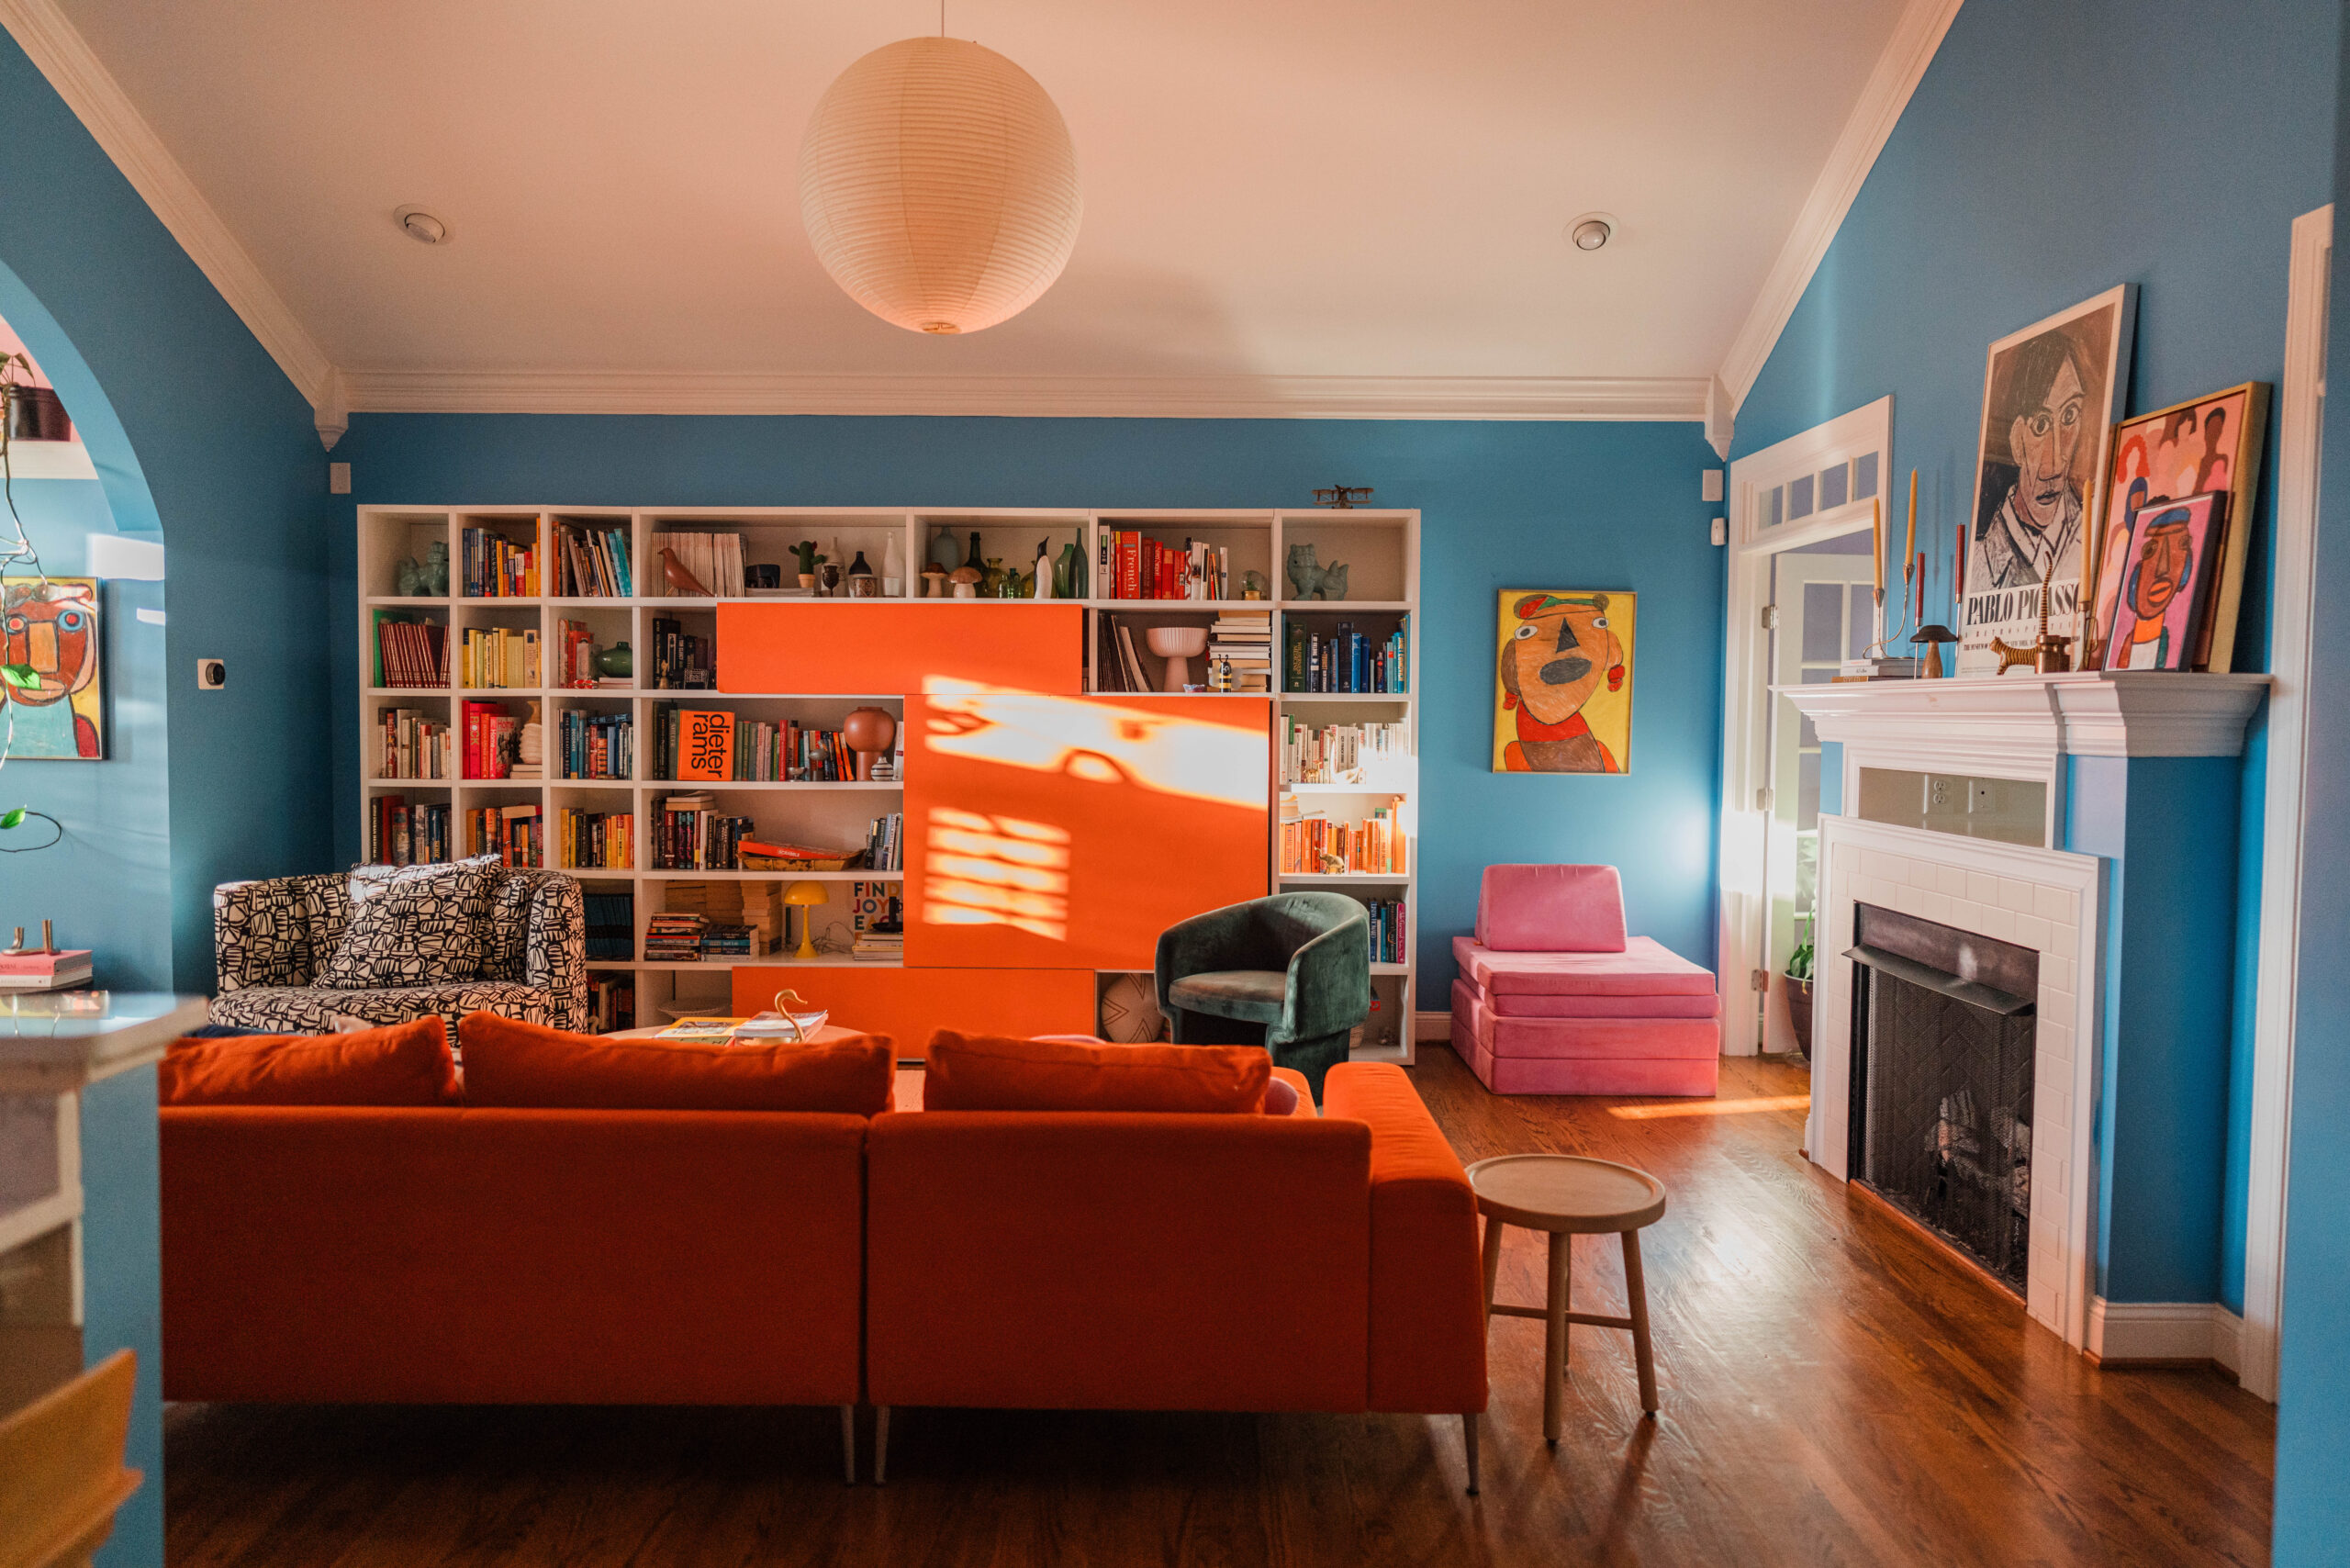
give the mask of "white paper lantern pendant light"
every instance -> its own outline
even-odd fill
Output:
[[[812,115],[800,152],[799,179],[803,221],[822,265],[845,291],[873,314],[907,330],[937,334],[972,333],[1008,319],[1039,298],[1060,274],[1073,249],[1081,213],[1073,146],[1065,122],[1048,95],[1018,64],[976,42],[942,37],[907,39],[856,60],[826,91]]]

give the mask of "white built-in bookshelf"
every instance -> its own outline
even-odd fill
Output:
[[[468,812],[535,803],[549,834],[549,868],[572,872],[588,891],[632,894],[632,958],[591,958],[592,972],[633,977],[637,1022],[659,1022],[663,1007],[724,1007],[730,963],[643,960],[644,925],[678,884],[895,881],[901,872],[656,869],[650,830],[662,798],[688,790],[711,792],[722,812],[752,819],[761,838],[845,846],[862,843],[872,819],[901,809],[899,782],[685,782],[654,778],[653,726],[661,703],[733,711],[747,720],[836,729],[852,708],[878,705],[903,721],[902,697],[662,689],[653,685],[654,622],[675,622],[689,635],[714,640],[716,599],[677,592],[665,578],[653,539],[670,532],[740,534],[746,567],[774,566],[786,589],[798,588],[793,543],[812,538],[845,569],[859,551],[877,575],[894,557],[905,568],[892,594],[829,602],[898,605],[973,601],[926,598],[921,571],[938,535],[979,536],[982,556],[1025,569],[1045,540],[1055,556],[1075,541],[1086,563],[1086,671],[1090,690],[1118,690],[1116,626],[1126,626],[1147,682],[1156,689],[1165,666],[1146,646],[1152,626],[1208,626],[1236,611],[1271,615],[1272,691],[1230,693],[1270,699],[1277,760],[1285,720],[1314,725],[1403,724],[1409,758],[1418,756],[1420,515],[1415,510],[1088,510],[1041,509],[661,508],[370,506],[359,508],[357,561],[362,805],[358,859],[372,858],[380,799],[448,807],[460,857]],[[1360,1058],[1411,1061],[1419,911],[1416,762],[1371,784],[1276,785],[1268,879],[1281,890],[1326,889],[1403,906],[1401,960],[1373,964],[1376,1011]],[[466,700],[503,701],[518,718],[537,702],[546,747],[543,779],[380,777],[382,716],[403,708],[458,727]],[[477,596],[465,593],[465,533],[479,530],[536,551],[543,589],[554,587],[551,539],[561,527],[621,532],[629,543],[632,594],[626,597]],[[1118,599],[1102,577],[1103,542],[1131,532],[1179,547],[1190,540],[1221,551],[1234,595],[1248,571],[1266,579],[1264,599]],[[1357,823],[1400,798],[1406,865],[1397,873],[1282,871],[1280,819],[1293,812]],[[1402,691],[1284,691],[1285,652],[1294,631],[1329,638],[1344,624],[1378,644],[1401,631]],[[445,625],[451,678],[437,686],[397,686],[379,681],[377,622],[388,615]],[[627,717],[632,722],[634,766],[624,778],[562,778],[561,721],[569,712]],[[535,633],[542,663],[537,686],[464,687],[457,651],[467,631]],[[552,830],[561,810],[629,814],[635,825],[636,862],[628,868],[565,866]],[[627,688],[565,686],[558,670],[564,622],[582,623],[599,648],[629,643],[635,674]],[[1291,547],[1302,543],[1348,567],[1348,599],[1333,601],[1293,599],[1283,567]],[[435,541],[450,552],[450,591],[438,596],[397,593],[402,560],[422,561]],[[795,595],[744,591],[722,597],[749,602],[805,602]],[[800,965],[788,949],[748,960],[766,967]],[[847,952],[824,952],[816,965],[856,963]],[[1205,680],[1205,657],[1192,660],[1193,680]]]

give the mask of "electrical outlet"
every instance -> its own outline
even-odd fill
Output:
[[[1727,521],[1723,518],[1716,518],[1711,521],[1710,536],[1712,544],[1718,546],[1726,545],[1728,539]]]
[[[228,678],[225,660],[217,658],[198,658],[198,685],[200,689],[214,690],[225,689]]]

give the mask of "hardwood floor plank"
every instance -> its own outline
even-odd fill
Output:
[[[1695,1114],[1672,1103],[1491,1096],[1443,1046],[1429,1047],[1413,1077],[1463,1159],[1528,1150],[1589,1154],[1651,1170],[1671,1193],[1666,1217],[1642,1236],[1662,1408],[1641,1420],[1628,1335],[1573,1328],[1560,1447],[1541,1441],[1540,1322],[1495,1319],[1482,1498],[1467,1498],[1459,1423],[1453,1417],[906,1410],[893,1416],[890,1486],[842,1486],[832,1410],[180,1406],[167,1412],[167,1529],[173,1567],[750,1568],[898,1567],[1403,1568],[1407,1564],[1875,1565],[2266,1562],[2274,1412],[2211,1372],[2093,1369],[1952,1255],[1801,1159],[1803,1071],[1782,1061],[1725,1060],[1720,1100]],[[1625,1311],[1620,1250],[1611,1237],[1574,1243],[1575,1296],[1584,1311]],[[1541,1300],[1544,1240],[1511,1230],[1500,1259],[1503,1300]]]

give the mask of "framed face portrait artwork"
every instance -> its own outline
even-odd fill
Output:
[[[103,760],[105,756],[105,715],[98,578],[0,578],[0,663],[30,667],[39,679],[28,689],[0,682],[0,722],[9,729],[11,760]]]
[[[2055,635],[2078,637],[2086,567],[2098,535],[2111,435],[2126,381],[2134,319],[2135,286],[2124,285],[2000,340],[1989,348],[1975,503],[1970,518],[1958,674],[1996,674],[1995,638],[2018,646],[2037,641],[2042,584],[2048,588],[2047,631]]]
[[[1637,596],[1629,592],[1570,589],[1517,589],[1500,592],[1493,759],[1494,772],[1620,774],[1628,771],[1629,728],[1635,654]]]
[[[2112,626],[2105,644],[2104,668],[2183,670],[2190,667],[2208,626],[2210,596],[2225,498],[2215,492],[2177,500],[2145,504],[2134,510],[2123,551],[2109,564],[2109,577],[2116,587]]]
[[[2088,667],[2114,628],[2129,565],[2128,547],[2134,512],[2143,508],[2212,492],[2224,498],[2218,511],[2218,568],[2198,648],[2184,667],[2226,673],[2232,666],[2255,497],[2262,461],[2271,388],[2256,381],[2125,420],[2114,431],[2101,539],[2091,564],[2090,627],[2083,633]]]

